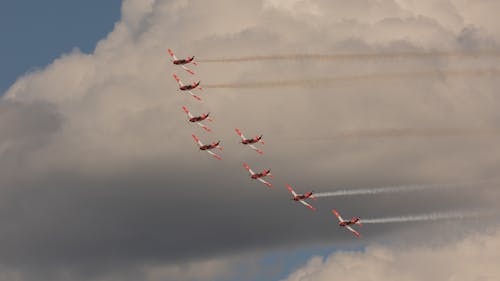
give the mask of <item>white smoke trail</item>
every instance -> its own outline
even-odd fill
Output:
[[[436,70],[409,72],[379,73],[332,77],[326,77],[299,79],[281,80],[258,81],[226,83],[208,84],[203,85],[205,88],[226,89],[244,89],[267,88],[294,87],[308,87],[312,88],[321,87],[327,87],[342,83],[357,83],[363,80],[379,80],[402,79],[433,78],[443,75],[451,77],[464,77],[497,78],[500,74],[500,69],[487,68],[489,69],[459,70]]]
[[[317,193],[313,195],[316,197],[333,197],[342,196],[365,195],[372,195],[384,193],[408,192],[425,190],[429,189],[446,188],[465,186],[469,184],[461,183],[459,184],[456,183],[452,184],[445,184],[411,185],[392,186],[375,188],[359,189],[349,189],[339,190],[331,192],[327,192]]]
[[[370,224],[393,223],[413,222],[426,221],[448,220],[453,219],[464,219],[482,217],[492,215],[492,213],[488,212],[452,212],[448,213],[436,213],[416,215],[391,217],[381,218],[365,219],[361,219],[360,222],[364,224]]]
[[[241,62],[264,61],[291,60],[313,60],[328,61],[351,60],[385,59],[433,59],[442,57],[445,58],[465,58],[492,57],[496,57],[500,56],[500,50],[486,50],[464,51],[460,51],[445,51],[423,52],[404,52],[382,53],[369,53],[347,54],[286,54],[264,55],[245,56],[220,58],[202,59],[197,61],[204,63],[230,63]]]
[[[389,129],[356,130],[340,132],[329,138],[320,139],[320,137],[314,140],[330,140],[333,138],[368,138],[391,137],[443,137],[466,136],[488,136],[495,135],[500,133],[500,129],[496,128],[421,128],[423,129],[415,128],[393,128]]]

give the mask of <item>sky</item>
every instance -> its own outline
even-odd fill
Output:
[[[45,67],[56,58],[62,54],[77,48],[86,53],[92,52],[97,41],[102,38],[113,29],[114,23],[119,20],[121,0],[103,1],[92,0],[88,1],[63,0],[35,1],[19,0],[17,1],[1,1],[0,6],[0,34],[2,34],[2,44],[0,44],[0,92],[3,93],[21,75],[32,70]]]
[[[0,281],[91,280],[201,281],[210,280],[331,280],[341,275],[344,280],[497,280],[500,238],[498,198],[499,128],[499,93],[500,26],[497,14],[500,4],[492,1],[437,0],[427,1],[396,0],[368,1],[307,0],[215,1],[190,0],[124,0],[97,16],[85,14],[81,20],[93,22],[81,35],[44,35],[46,54],[14,64],[21,70],[10,70],[0,105]],[[345,195],[320,197],[309,201],[318,210],[312,211],[292,200],[284,184],[290,184],[297,191]],[[331,210],[336,209],[346,218],[361,216],[360,239],[340,227]],[[239,128],[248,137],[264,134],[263,156],[241,144],[234,128]],[[183,105],[196,114],[211,112],[211,134],[188,122]],[[198,149],[191,135],[195,134],[205,143],[222,139],[221,161]],[[171,74],[176,73],[187,84],[201,79],[202,91],[193,91],[203,99],[199,102],[180,90]],[[273,189],[249,178],[243,162],[256,170],[271,168]],[[166,49],[172,48],[178,57],[196,56],[199,65],[189,65],[195,76],[172,64]],[[7,30],[12,39],[23,33],[21,27]],[[11,50],[21,44],[11,39]],[[61,11],[72,8],[60,2]]]

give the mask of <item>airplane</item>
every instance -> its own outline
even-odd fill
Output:
[[[262,155],[264,154],[264,152],[253,145],[253,144],[258,143],[264,144],[264,140],[263,142],[262,139],[263,135],[257,136],[253,138],[247,139],[238,128],[235,128],[236,133],[240,136],[242,140],[241,143],[245,145],[247,145],[253,149],[258,153]]]
[[[182,106],[182,107],[184,111],[188,116],[189,118],[189,122],[196,123],[209,133],[212,130],[200,122],[204,120],[212,121],[212,119],[208,117],[210,113],[203,114],[200,116],[193,116],[188,109],[184,106]]]
[[[312,194],[314,193],[312,191],[301,195],[299,195],[293,190],[291,186],[287,184],[286,186],[292,195],[291,201],[292,200],[297,201],[303,204],[310,209],[314,211],[316,210],[316,209],[306,202],[304,200],[309,198],[312,199],[316,200],[316,196],[315,198]]]
[[[361,226],[363,225],[359,222],[360,220],[360,218],[358,217],[354,217],[350,220],[344,220],[336,210],[332,210],[332,213],[337,216],[337,217],[339,220],[339,226],[347,228],[350,231],[355,235],[358,237],[360,236],[360,233],[353,229],[350,225],[354,225],[355,224]]]
[[[221,151],[222,151],[222,147],[220,145],[221,141],[213,142],[212,144],[204,145],[199,139],[196,135],[192,134],[192,136],[195,141],[199,146],[199,149],[207,152],[219,160],[223,160],[222,159],[220,156],[210,150],[217,148]]]
[[[176,80],[179,85],[179,90],[184,91],[186,91],[196,99],[200,101],[201,101],[201,98],[192,93],[190,90],[197,88],[201,90],[203,89],[201,87],[197,87],[200,85],[200,81],[196,82],[192,84],[185,85],[179,78],[176,74],[173,74],[174,79]]]
[[[272,178],[274,178],[270,171],[270,169],[265,169],[261,172],[260,173],[256,173],[245,163],[243,163],[244,168],[252,175],[250,176],[252,179],[256,179],[260,181],[266,185],[267,186],[271,188],[274,186],[261,178],[268,176]]]
[[[194,72],[185,66],[185,64],[193,63],[194,65],[198,65],[197,64],[194,60],[194,56],[186,58],[187,59],[178,59],[175,55],[171,49],[168,49],[168,52],[173,59],[174,60],[171,60],[174,65],[179,65],[189,73],[193,75],[195,74]]]

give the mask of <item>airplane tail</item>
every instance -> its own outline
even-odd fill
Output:
[[[353,217],[351,220],[351,222],[357,225],[361,226],[363,225],[359,222],[360,220],[361,219],[357,217]]]
[[[216,143],[213,144],[217,144],[217,147],[221,152],[223,149],[221,145],[221,141],[219,141]]]

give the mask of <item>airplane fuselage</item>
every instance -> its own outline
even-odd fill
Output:
[[[347,221],[343,221],[339,222],[339,225],[342,226],[352,225],[356,224],[359,220],[359,218],[354,218],[352,219]]]
[[[256,140],[252,139],[246,139],[241,141],[243,142],[241,143],[246,144],[252,144],[257,142]]]
[[[181,59],[175,60],[174,59],[173,64],[178,65],[182,65],[190,63],[192,60],[193,62],[194,57],[193,57],[186,59]]]
[[[312,192],[308,192],[308,193],[302,195],[298,195],[293,197],[293,200],[296,201],[307,199],[312,196]]]
[[[256,143],[261,140],[261,137],[257,137],[259,138],[247,139],[245,139],[240,142],[243,144],[252,144]]]
[[[221,142],[219,142],[215,143],[206,145],[200,146],[200,150],[210,150],[218,147],[220,143]]]
[[[189,121],[192,122],[199,122],[204,120],[209,116],[207,115],[202,115],[204,116],[199,116],[190,118]]]
[[[253,179],[256,179],[264,177],[268,175],[270,173],[268,172],[260,172],[262,173],[258,173],[251,175],[252,180]]]
[[[201,83],[199,82],[198,82],[194,84],[180,86],[179,89],[184,91],[187,90],[191,90],[196,88]]]

